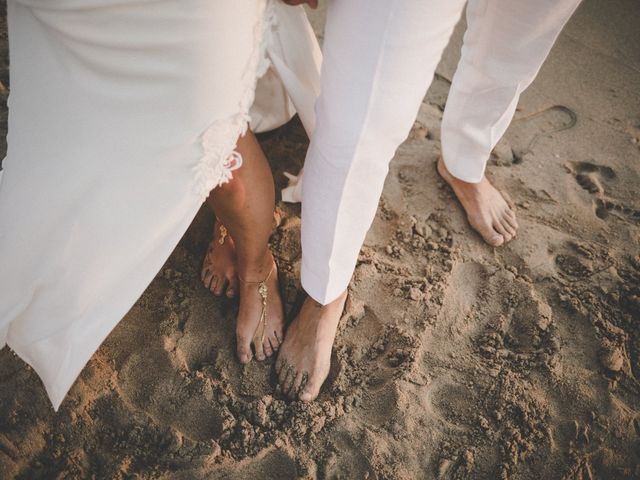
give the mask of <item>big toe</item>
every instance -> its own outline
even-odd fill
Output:
[[[502,245],[505,241],[505,237],[494,228],[492,224],[483,222],[475,222],[471,221],[470,223],[488,244],[494,247],[498,247]]]
[[[501,235],[495,232],[493,232],[490,234],[485,236],[483,235],[484,240],[489,244],[494,247],[498,247],[503,245],[505,242],[505,238]]]
[[[311,377],[307,382],[299,396],[299,399],[304,402],[309,402],[314,400],[318,397],[320,390],[323,381],[318,381],[321,379]]]
[[[237,355],[239,360],[242,364],[246,364],[252,359],[251,342],[250,337],[246,336],[241,332],[237,332]]]

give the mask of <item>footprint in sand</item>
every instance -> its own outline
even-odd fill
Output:
[[[594,263],[596,259],[596,254],[588,245],[583,243],[570,241],[563,245],[562,250],[555,257],[555,262],[559,272],[567,276],[577,278],[583,278],[590,277],[595,271]]]
[[[640,222],[640,210],[620,202],[610,197],[607,193],[615,190],[615,185],[611,184],[618,178],[615,170],[610,167],[596,164],[591,162],[583,161],[579,162],[574,162],[568,165],[568,170],[574,177],[579,186],[593,196],[594,212],[597,217],[601,219],[606,219],[614,212],[618,218],[625,218],[634,223]]]
[[[600,194],[604,193],[604,189],[602,185],[601,179],[611,180],[615,179],[616,175],[615,171],[610,167],[606,166],[602,166],[589,162],[578,162],[574,164],[574,176],[578,184],[585,190],[592,194]]]
[[[486,365],[489,369],[489,375],[496,378],[505,361],[513,367],[524,361],[528,365],[533,365],[532,361],[538,362],[548,358],[547,355],[553,355],[557,350],[552,309],[544,297],[535,289],[533,284],[526,280],[518,278],[514,279],[506,276],[493,277],[490,285],[491,291],[499,292],[500,300],[481,307],[487,313],[489,319],[484,330],[474,342],[483,356],[487,361]]]
[[[550,340],[550,330],[553,320],[551,306],[538,295],[531,284],[522,280],[518,280],[512,284],[512,289],[508,294],[506,322],[508,322],[504,336],[506,348],[517,354],[526,354],[538,351],[546,347]]]
[[[425,402],[428,406],[427,409],[432,411],[436,418],[444,421],[448,424],[460,428],[466,428],[475,425],[478,412],[478,407],[481,403],[478,393],[471,387],[458,382],[441,377],[434,380],[427,392],[427,397]]]
[[[301,478],[301,473],[298,468],[296,460],[291,452],[286,449],[271,449],[261,455],[257,459],[253,459],[222,468],[214,477],[223,480],[237,480],[267,478]]]

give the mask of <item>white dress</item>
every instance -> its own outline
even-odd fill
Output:
[[[37,371],[56,410],[88,359],[139,297],[171,253],[211,189],[230,178],[241,160],[233,151],[238,137],[245,132],[249,119],[256,131],[268,129],[286,122],[297,109],[309,133],[313,128],[313,103],[318,92],[320,52],[303,10],[282,5],[278,0],[8,0],[10,78],[8,151],[0,181],[0,348],[6,343]],[[256,78],[261,78],[255,103]]]

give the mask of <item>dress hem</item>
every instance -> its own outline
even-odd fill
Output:
[[[273,0],[267,0],[260,20],[254,30],[254,50],[248,62],[243,78],[245,84],[245,90],[240,101],[238,113],[226,119],[216,121],[209,126],[202,136],[203,157],[195,169],[195,193],[204,202],[214,188],[229,182],[233,177],[232,172],[242,166],[242,157],[236,150],[238,139],[246,134],[251,120],[249,111],[255,99],[255,93],[258,79],[266,73],[270,64],[267,54],[267,47],[271,37],[271,32],[277,25],[277,19]]]

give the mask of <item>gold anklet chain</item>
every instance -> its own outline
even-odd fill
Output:
[[[261,339],[261,343],[264,343],[265,336],[267,325],[267,317],[266,312],[267,308],[268,288],[266,283],[270,278],[272,274],[275,269],[275,263],[271,268],[269,273],[265,279],[261,281],[247,281],[238,276],[239,280],[243,283],[248,284],[258,284],[258,292],[262,299],[262,309],[260,318],[259,325],[262,325]]]

